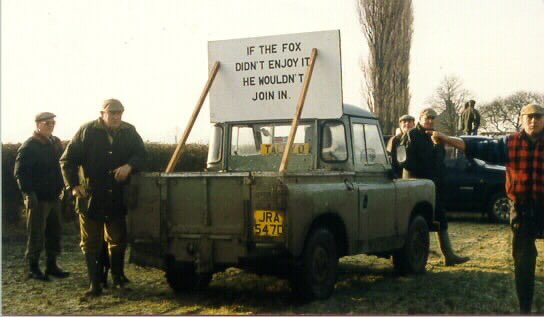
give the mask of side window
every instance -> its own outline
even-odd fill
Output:
[[[364,128],[363,124],[358,123],[354,123],[352,126],[352,134],[353,146],[354,164],[356,169],[359,169],[367,163],[366,152],[366,148],[364,134]]]
[[[343,161],[347,160],[347,152],[345,132],[344,126],[342,122],[327,122],[322,126],[321,141],[321,156],[324,161]]]
[[[254,129],[248,126],[237,126],[232,128],[231,153],[231,155],[245,156],[252,155],[259,155],[260,144],[256,144]]]
[[[368,164],[380,164],[387,165],[388,163],[380,135],[377,125],[367,124],[365,127],[366,151],[366,156]]]

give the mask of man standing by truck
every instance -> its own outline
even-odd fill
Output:
[[[28,278],[47,281],[49,275],[60,278],[66,278],[69,274],[58,267],[56,260],[61,251],[62,222],[61,217],[61,203],[59,197],[62,191],[63,185],[62,176],[58,160],[62,153],[63,147],[59,139],[52,135],[55,125],[55,114],[48,112],[42,112],[35,116],[36,128],[34,133],[18,150],[14,170],[14,174],[25,201],[25,205],[27,212],[27,245],[25,255],[28,265]],[[39,267],[40,252],[45,248],[46,256],[46,268],[44,276]]]
[[[399,118],[399,126],[400,132],[389,139],[386,150],[389,154],[391,158],[392,169],[394,174],[394,178],[398,178],[402,177],[402,167],[400,167],[397,157],[397,149],[403,137],[407,134],[410,129],[414,128],[415,122],[415,118],[407,114],[405,114]]]
[[[469,258],[456,255],[452,247],[448,231],[448,225],[446,213],[442,200],[442,196],[445,168],[445,150],[443,145],[439,144],[435,144],[427,132],[434,130],[434,120],[438,114],[431,108],[426,108],[420,114],[418,123],[415,128],[409,131],[403,143],[406,147],[406,160],[403,166],[403,178],[423,178],[432,180],[435,185],[436,192],[435,218],[441,224],[438,233],[437,231],[440,248],[444,256],[446,265],[451,266],[467,262]]]
[[[125,281],[123,277],[124,256],[127,244],[127,233],[125,217],[127,209],[123,200],[123,187],[130,175],[142,169],[145,162],[146,152],[142,139],[133,126],[121,120],[125,109],[119,100],[109,99],[104,101],[101,111],[101,115],[98,119],[85,124],[81,127],[70,142],[60,160],[65,183],[76,199],[76,207],[80,218],[81,241],[80,245],[85,256],[91,288],[85,294],[91,296],[97,296],[102,293],[101,280],[102,263],[100,255],[104,239],[108,244],[109,255],[114,288],[123,288]]]
[[[466,152],[467,156],[479,158],[489,162],[506,164],[506,193],[513,203],[510,213],[510,220],[513,233],[512,252],[514,261],[515,281],[520,310],[523,314],[531,312],[535,280],[535,270],[537,251],[534,240],[543,238],[544,226],[544,108],[536,104],[528,104],[521,109],[522,131],[509,135],[498,140],[488,141],[461,140],[449,137],[437,132],[432,132],[432,137],[439,142],[443,142]]]

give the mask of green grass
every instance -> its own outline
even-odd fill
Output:
[[[88,285],[83,256],[78,246],[78,238],[76,234],[65,236],[63,253],[59,264],[73,273],[69,278],[45,283],[32,280],[24,281],[23,274],[24,239],[20,232],[13,239],[4,239],[2,251],[2,313],[7,314],[131,315],[162,314],[171,315],[192,314],[415,314],[516,314],[517,302],[514,290],[510,244],[511,233],[508,226],[475,222],[459,221],[450,223],[450,231],[454,247],[461,254],[470,256],[472,260],[466,264],[454,267],[446,267],[442,264],[435,236],[431,240],[431,251],[426,275],[399,277],[394,274],[391,261],[369,256],[354,256],[341,259],[339,277],[333,295],[327,300],[302,303],[292,296],[286,281],[269,276],[258,276],[234,268],[215,274],[209,288],[203,292],[187,294],[174,294],[166,283],[163,272],[127,264],[126,271],[132,282],[129,286],[132,290],[123,294],[107,290],[102,297],[91,301],[81,300],[80,296]],[[540,257],[537,261],[537,279],[534,306],[537,312],[544,312],[543,262]],[[537,244],[540,253],[544,251],[540,240]]]

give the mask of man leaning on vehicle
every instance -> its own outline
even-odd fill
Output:
[[[415,123],[415,118],[407,114],[405,114],[399,118],[399,131],[401,131],[389,139],[387,145],[386,149],[391,158],[392,169],[394,174],[394,178],[398,178],[402,177],[402,168],[398,162],[397,153],[397,149],[401,142],[403,138],[407,135],[408,131],[414,127]]]
[[[536,104],[528,104],[521,109],[522,130],[497,140],[487,141],[462,140],[446,136],[438,132],[432,132],[432,138],[436,140],[450,145],[466,152],[467,156],[479,158],[492,163],[506,163],[506,193],[513,203],[510,213],[510,221],[513,233],[512,252],[514,261],[515,281],[520,311],[525,314],[531,312],[535,280],[535,270],[537,251],[534,240],[543,238],[544,224],[544,108]]]
[[[135,127],[121,120],[124,108],[120,101],[112,98],[104,101],[99,118],[83,125],[78,131],[70,142],[60,160],[65,183],[76,199],[76,209],[79,214],[80,220],[81,241],[80,246],[85,255],[90,283],[90,288],[84,295],[91,296],[97,296],[102,293],[101,276],[102,267],[100,254],[103,246],[104,237],[108,244],[112,277],[114,288],[124,288],[125,281],[123,277],[124,256],[127,244],[127,233],[125,216],[127,209],[123,200],[123,186],[126,182],[130,174],[142,169],[145,162],[146,152],[143,142]]]

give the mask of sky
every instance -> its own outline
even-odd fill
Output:
[[[358,20],[356,0],[198,0],[1,0],[0,91],[1,139],[3,143],[23,142],[34,131],[34,114],[43,111],[55,112],[57,124],[54,134],[65,140],[69,140],[82,124],[98,117],[102,100],[117,97],[125,106],[124,120],[135,125],[145,141],[172,143],[183,132],[208,76],[207,41],[340,29],[344,102],[365,107],[364,81],[359,65],[368,59],[368,48]],[[422,109],[444,76],[456,75],[480,104],[522,90],[544,93],[544,0],[414,0],[414,29],[410,66],[411,114],[415,115]],[[206,101],[188,141],[206,143],[209,135],[209,105]]]

